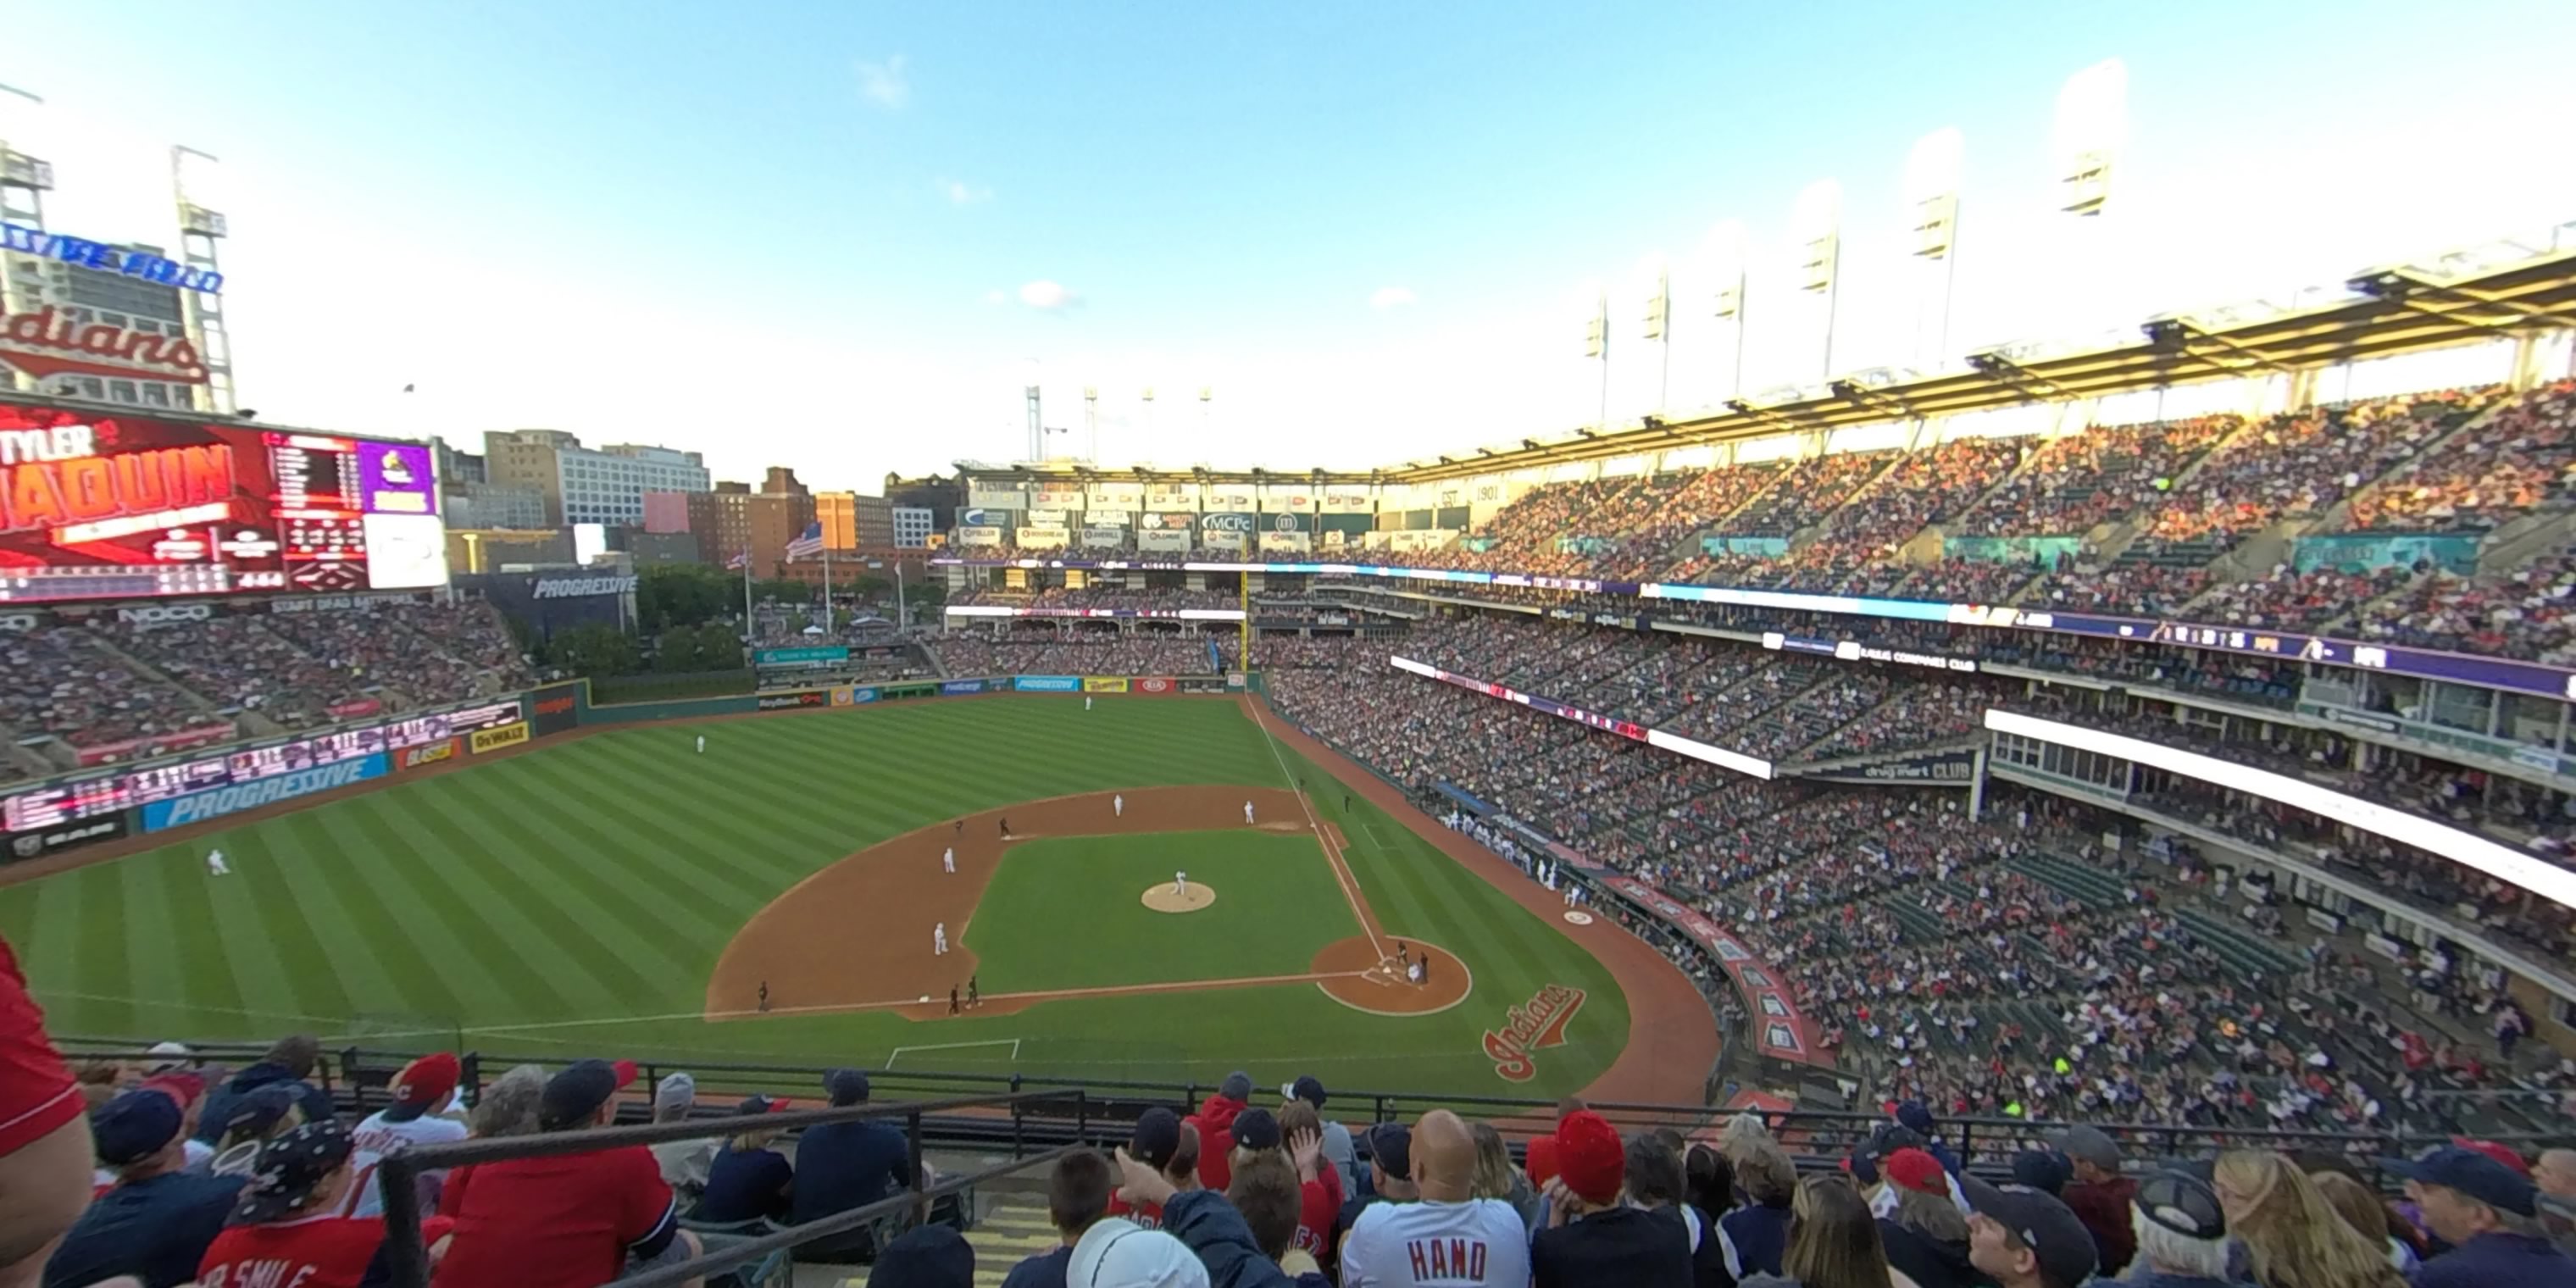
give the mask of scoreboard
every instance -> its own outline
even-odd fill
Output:
[[[339,593],[436,587],[446,583],[445,542],[434,463],[425,444],[17,402],[0,397],[0,604],[252,592]]]
[[[508,726],[525,719],[523,700],[514,698],[413,716],[299,739],[274,740],[232,750],[62,782],[0,798],[0,832],[17,833],[118,814],[127,809],[229,785],[249,783],[324,764],[430,743],[481,730]]]

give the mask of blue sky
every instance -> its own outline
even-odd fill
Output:
[[[2160,309],[2278,294],[2382,261],[2576,217],[2566,135],[2576,82],[2554,63],[2576,29],[2564,6],[2350,4],[2162,4],[2069,17],[2062,6],[617,4],[358,6],[292,1],[213,6],[96,0],[11,13],[0,79],[49,99],[13,136],[58,162],[58,230],[168,241],[158,143],[181,140],[222,156],[234,337],[244,401],[272,418],[415,435],[529,425],[706,450],[727,477],[786,462],[826,486],[1021,452],[1020,385],[1044,386],[1049,424],[1081,427],[1080,389],[1099,386],[1104,458],[1354,467],[1568,429],[1598,413],[1599,375],[1578,353],[1584,283],[1608,282],[1616,330],[1613,417],[1730,393],[1732,350],[1692,306],[1710,287],[1691,272],[1716,223],[1742,220],[1752,269],[1747,385],[1812,377],[1820,325],[1785,288],[1788,208],[1810,180],[1841,181],[1845,247],[1836,367],[1910,360],[1920,284],[1904,259],[1898,170],[1915,138],[1948,125],[1967,140],[1953,345],[2127,325]],[[2080,233],[2047,213],[2050,109],[2067,75],[2115,55],[2128,66],[2131,131],[2113,218]],[[1668,401],[1656,353],[1630,340],[1641,262],[1672,260],[1677,322]]]

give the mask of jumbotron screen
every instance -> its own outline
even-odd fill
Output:
[[[319,593],[428,588],[446,584],[447,572],[434,469],[428,446],[186,419],[0,402],[0,604],[247,592]]]

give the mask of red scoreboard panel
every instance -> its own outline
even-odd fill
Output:
[[[36,602],[242,592],[345,592],[433,587],[447,580],[436,482],[428,446],[195,420],[0,401],[0,602]]]

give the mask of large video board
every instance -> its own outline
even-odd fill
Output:
[[[37,602],[245,592],[323,593],[436,587],[448,580],[433,461],[426,445],[118,412],[0,402],[0,602]]]

